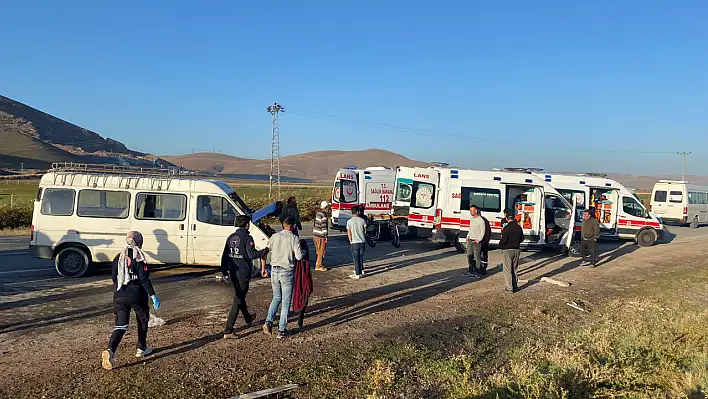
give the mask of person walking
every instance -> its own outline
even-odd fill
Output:
[[[328,214],[327,210],[329,205],[326,201],[322,201],[320,205],[320,209],[316,212],[313,229],[313,240],[316,252],[316,265],[315,270],[320,271],[327,271],[328,269],[324,266],[323,261],[326,252],[326,248],[328,241]]]
[[[294,235],[299,236],[299,232],[302,228],[296,197],[292,196],[287,199],[286,205],[282,208],[280,217],[279,219],[282,226],[285,220],[288,216],[293,217],[294,221],[292,232]]]
[[[149,318],[149,309],[148,298],[152,299],[154,309],[158,310],[161,304],[156,295],[150,279],[145,256],[142,250],[143,238],[140,232],[131,231],[126,234],[126,248],[114,258],[112,268],[112,277],[114,290],[113,303],[115,318],[115,326],[109,341],[107,349],[102,352],[102,367],[107,370],[111,370],[114,365],[114,357],[120,343],[128,328],[131,309],[135,312],[138,323],[138,344],[135,357],[144,358],[152,353],[153,349],[147,346],[147,338]]]
[[[350,278],[359,279],[364,276],[364,257],[366,238],[366,223],[360,214],[360,209],[357,205],[352,208],[352,217],[348,220],[346,225],[348,238],[351,246],[354,268],[354,274],[350,275]]]
[[[289,309],[292,301],[294,278],[294,260],[300,261],[304,258],[299,238],[292,231],[296,222],[292,216],[287,216],[283,222],[283,230],[271,236],[267,246],[270,252],[271,274],[271,281],[273,296],[263,330],[268,335],[272,334],[273,325],[278,308],[280,307],[280,317],[277,338],[282,339],[290,335],[287,329]],[[267,271],[263,262],[261,268],[262,275],[267,276]]]
[[[246,301],[246,296],[248,292],[252,273],[253,261],[264,259],[268,252],[267,248],[258,251],[255,247],[253,238],[248,231],[252,219],[246,215],[240,215],[235,218],[236,231],[227,238],[221,260],[221,268],[224,278],[231,280],[235,292],[224,330],[224,339],[234,338],[234,325],[239,313],[242,313],[246,325],[251,325],[255,319],[255,315],[249,312]]]
[[[502,231],[499,246],[502,251],[503,267],[503,272],[505,280],[505,290],[513,293],[518,291],[518,268],[520,253],[520,245],[524,239],[523,229],[518,224],[514,216],[509,213],[506,217],[507,222]]]
[[[471,218],[469,231],[467,237],[467,246],[468,270],[467,274],[473,277],[478,278],[482,269],[482,260],[481,256],[482,248],[482,243],[485,233],[485,224],[483,219],[481,218],[479,208],[475,205],[471,205],[470,211]]]
[[[479,214],[484,223],[485,228],[484,232],[484,236],[481,242],[481,263],[482,265],[479,273],[484,276],[486,273],[488,267],[488,263],[489,245],[491,238],[491,229],[490,222],[484,217],[480,210]]]
[[[586,210],[583,214],[583,221],[581,229],[581,265],[589,265],[596,268],[597,254],[597,240],[600,236],[600,226],[598,220],[594,217],[590,211]],[[586,257],[590,251],[590,262],[586,262]]]

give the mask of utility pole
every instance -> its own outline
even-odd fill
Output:
[[[682,181],[685,181],[686,163],[686,156],[691,154],[691,152],[677,152],[677,154],[682,156]]]
[[[24,163],[21,163],[21,171],[24,172]]]
[[[279,112],[285,112],[284,107],[277,103],[267,106],[267,111],[273,116],[272,129],[271,167],[270,169],[269,184],[269,200],[273,198],[273,187],[275,183],[277,186],[277,199],[281,201],[280,178],[280,154],[279,150],[280,148],[279,141],[280,137],[279,130],[279,117],[278,119]]]

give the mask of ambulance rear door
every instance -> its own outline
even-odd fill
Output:
[[[404,167],[398,167],[396,174],[396,183],[394,191],[393,214],[396,215],[408,217],[410,209],[413,183],[413,172],[414,168]]]
[[[351,218],[351,209],[355,206],[359,204],[359,194],[358,171],[347,169],[341,169],[338,173],[333,190],[332,203],[332,209],[333,213],[332,226],[339,229],[345,229],[347,221]]]
[[[395,173],[391,170],[365,170],[360,172],[360,181],[363,186],[361,191],[363,203],[365,208],[365,216],[372,216],[389,215],[393,208],[394,191],[395,181]]]
[[[408,219],[408,225],[414,227],[433,229],[435,220],[437,194],[439,183],[439,174],[435,170],[424,168],[414,168],[411,189],[410,209]]]

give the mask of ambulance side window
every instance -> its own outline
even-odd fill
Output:
[[[496,189],[480,188],[462,187],[461,192],[460,210],[469,210],[471,205],[476,205],[481,211],[494,212],[501,212],[501,191]]]
[[[646,218],[648,217],[646,210],[632,197],[625,196],[622,198],[623,204],[623,211],[628,214],[635,217]]]

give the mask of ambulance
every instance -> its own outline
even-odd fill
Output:
[[[579,215],[589,209],[594,210],[595,217],[599,221],[601,230],[601,237],[634,240],[639,246],[644,247],[652,246],[662,237],[664,229],[661,220],[648,211],[634,193],[618,182],[608,178],[603,174],[592,174],[588,173],[579,175],[548,174],[536,169],[534,173],[550,184],[569,201],[573,203]],[[570,251],[577,252],[578,246],[574,244]]]
[[[454,169],[447,167],[436,166],[427,168],[409,168],[397,176],[395,208],[402,212],[408,199],[408,224],[411,229],[415,228],[420,236],[427,235],[432,242],[454,245],[459,252],[466,252],[466,239],[470,224],[469,206],[476,205],[489,221],[492,229],[491,244],[499,244],[505,209],[513,214],[523,229],[526,240],[521,244],[526,248],[541,247],[570,248],[577,231],[574,206],[543,179],[527,171],[513,171],[503,170],[485,171]]]
[[[354,206],[358,206],[364,210],[364,217],[378,217],[391,214],[393,205],[395,178],[396,171],[386,167],[368,167],[364,169],[358,169],[355,165],[338,171],[335,178],[332,191],[332,212],[330,224],[333,229],[344,231],[348,220],[352,217],[351,211]]]

